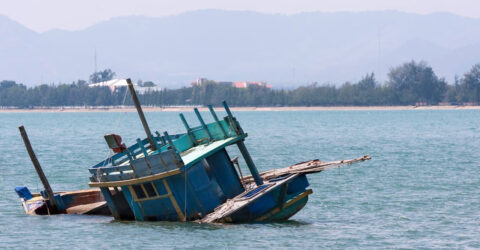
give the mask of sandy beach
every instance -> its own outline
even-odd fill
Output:
[[[365,111],[388,110],[480,110],[480,106],[317,106],[313,107],[299,106],[297,107],[231,107],[231,110],[236,112],[247,111]],[[27,109],[17,108],[0,108],[0,113],[17,113],[40,112],[136,112],[135,108],[132,106],[122,106],[124,107],[115,106],[113,107],[56,107],[34,108]],[[146,112],[188,112],[193,110],[194,106],[179,106],[157,107],[150,107],[146,106],[141,108]],[[198,106],[197,108],[201,111],[208,111],[208,107],[202,107]],[[223,110],[223,107],[216,107],[215,110]]]

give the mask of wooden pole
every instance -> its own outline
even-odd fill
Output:
[[[208,107],[215,121],[220,128],[225,139],[226,137],[227,139],[227,135],[226,132],[220,122],[212,106],[210,105],[208,105]]]
[[[202,117],[197,108],[194,108],[194,111],[201,124],[202,127],[206,133],[208,137],[209,141],[213,140],[213,137],[212,137],[210,132],[209,132],[208,128],[205,123]]]
[[[135,106],[137,110],[137,112],[139,116],[145,131],[152,150],[156,150],[156,143],[154,143],[150,129],[144,115],[143,111],[141,107],[133,85],[130,78],[128,78],[127,80],[126,78],[127,84],[129,89]]]
[[[245,145],[243,141],[239,141],[238,140],[237,145],[251,173],[253,178],[258,187],[259,186],[263,185],[263,181],[260,175],[259,174],[257,169]]]
[[[26,132],[23,125],[19,127],[20,132],[28,153],[37,173],[45,189],[51,204],[54,209],[56,209],[56,205],[55,203],[53,191],[48,181],[34,152]]]
[[[192,142],[192,143],[194,146],[198,145],[198,144],[194,137],[193,133],[192,133],[190,128],[183,114],[181,112],[179,115],[187,131],[187,133],[189,136]]]

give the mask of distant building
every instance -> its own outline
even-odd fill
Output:
[[[198,78],[193,82],[191,84],[192,86],[199,85],[199,86],[208,82],[209,80],[206,78]]]
[[[247,88],[248,86],[247,82],[243,81],[244,82],[233,82],[233,85],[232,86],[236,88]]]
[[[111,92],[115,92],[119,90],[121,88],[126,88],[128,87],[126,79],[113,79],[111,80],[97,83],[93,83],[88,85],[90,87],[107,87],[109,88]],[[137,83],[133,83],[134,86],[136,91],[137,92],[141,94],[151,91],[160,91],[163,89],[157,86],[153,87],[140,87]]]
[[[416,101],[415,106],[428,106],[428,103],[426,102],[417,102]]]
[[[233,82],[233,87],[238,88],[246,88],[249,86],[254,86],[254,85],[271,89],[272,87],[271,85],[265,82],[257,81],[240,81],[238,82]]]
[[[208,78],[199,78],[195,81],[190,84],[193,86],[200,86],[208,82],[212,82],[220,85],[224,85],[231,86],[235,88],[246,88],[249,86],[257,86],[264,87],[270,89],[272,88],[272,86],[266,82],[258,81],[239,81],[235,82],[227,81],[221,81],[219,82],[207,79]]]

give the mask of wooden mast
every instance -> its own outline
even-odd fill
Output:
[[[263,185],[263,180],[259,174],[257,169],[246,147],[244,143],[244,138],[236,143],[254,179],[257,186],[259,186]],[[226,102],[227,101],[223,101],[223,105],[228,116],[234,127],[237,127],[237,123],[232,114]],[[243,134],[243,131],[239,125],[238,127],[239,133]]]
[[[156,150],[156,143],[154,143],[150,129],[147,122],[140,104],[132,83],[130,78],[128,78],[127,80],[126,78],[127,84],[129,89],[135,106],[137,110],[137,112],[139,116],[145,131],[152,150]]]
[[[48,196],[48,198],[54,210],[56,210],[56,206],[54,198],[54,194],[52,189],[48,181],[34,152],[26,132],[23,125],[19,127],[19,130],[23,140],[28,153],[38,175],[45,189]]]

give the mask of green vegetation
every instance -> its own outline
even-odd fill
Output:
[[[95,83],[107,81],[112,80],[115,75],[117,74],[110,69],[106,69],[102,71],[94,72],[90,77],[90,82]]]
[[[365,75],[358,83],[351,83],[347,82],[338,87],[331,85],[320,85],[316,83],[291,90],[278,90],[257,86],[253,86],[243,89],[211,82],[207,82],[196,86],[147,92],[139,95],[142,104],[147,105],[165,106],[170,105],[203,105],[212,104],[217,105],[226,100],[233,106],[363,106],[386,105],[415,105],[419,103],[433,105],[443,102],[454,104],[471,103],[479,104],[480,98],[480,64],[475,65],[452,85],[448,85],[445,80],[436,76],[432,68],[423,62],[412,61],[390,69],[386,83],[379,85],[373,73]],[[0,106],[30,107],[35,106],[87,106],[121,105],[124,99],[126,87],[112,93],[108,87],[88,87],[85,81],[80,80],[70,84],[48,85],[41,85],[30,88],[12,81],[0,81]],[[116,74],[109,69],[92,74],[91,80],[110,80]],[[155,86],[154,82],[144,82],[142,86]],[[130,98],[126,98],[126,105],[131,105]]]

